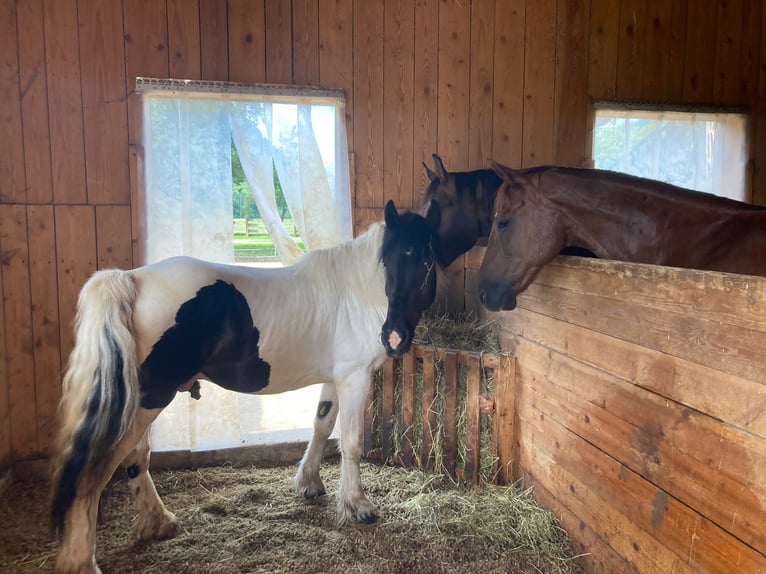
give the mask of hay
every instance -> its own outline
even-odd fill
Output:
[[[417,326],[413,340],[415,344],[423,345],[446,349],[452,349],[471,352],[486,352],[498,354],[507,354],[501,349],[498,338],[499,326],[494,322],[481,319],[472,312],[468,312],[455,316],[444,314],[430,314],[424,317]]]

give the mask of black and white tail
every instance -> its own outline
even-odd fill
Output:
[[[70,357],[63,383],[63,394],[59,408],[60,426],[52,468],[52,498],[51,521],[55,532],[62,533],[67,514],[75,499],[79,483],[84,480],[103,480],[104,465],[109,463],[114,448],[125,435],[136,415],[139,396],[139,378],[132,316],[137,290],[133,276],[129,271],[115,270],[104,270],[96,273],[86,282],[79,296],[75,333],[75,345]]]

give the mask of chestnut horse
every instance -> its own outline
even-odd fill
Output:
[[[479,275],[479,294],[482,304],[492,311],[515,309],[517,296],[527,288],[542,267],[556,256],[563,247],[573,245],[585,247],[601,258],[660,265],[766,276],[766,207],[760,207],[635,176],[602,170],[558,167],[539,167],[518,171],[493,162],[493,167],[504,180],[495,201],[492,230]]]
[[[446,268],[461,255],[467,252],[477,243],[486,242],[491,230],[493,207],[497,192],[503,180],[493,169],[481,169],[468,171],[450,172],[446,169],[442,160],[437,154],[432,154],[435,170],[423,163],[426,172],[431,181],[424,195],[422,213],[426,214],[431,204],[436,204],[440,207],[441,221],[438,233],[440,239],[437,254],[437,260],[442,268]],[[561,254],[593,257],[593,253],[578,246],[567,246]]]
[[[362,491],[359,467],[364,406],[373,370],[381,366],[387,355],[399,356],[408,350],[421,313],[432,304],[436,292],[433,248],[439,220],[438,207],[429,211],[427,219],[412,213],[399,215],[392,201],[385,207],[385,224],[376,223],[354,240],[332,248],[306,253],[295,265],[277,269],[249,268],[178,257],[129,271],[101,270],[88,279],[79,296],[75,345],[66,371],[60,408],[61,424],[53,465],[52,523],[62,538],[54,569],[58,573],[99,573],[95,558],[96,520],[100,494],[118,465],[125,466],[138,511],[135,527],[140,539],[167,538],[178,534],[176,519],[160,500],[149,473],[148,427],[179,391],[191,390],[198,377],[203,377],[229,390],[270,395],[322,382],[313,435],[296,475],[296,489],[308,499],[326,492],[318,471],[325,445],[338,417],[341,423],[342,474],[338,502],[339,518],[368,523],[376,520],[378,512]]]

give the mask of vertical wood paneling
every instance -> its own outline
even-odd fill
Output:
[[[471,3],[470,66],[468,169],[478,169],[487,167],[492,156],[493,96],[493,78],[494,64],[495,0],[475,0]]]
[[[4,310],[4,306],[0,297],[0,472],[10,466],[13,461],[11,442],[11,434],[9,396],[9,385],[7,363],[7,347],[6,326]],[[0,289],[2,289],[3,283],[3,269],[4,265],[0,263]],[[0,254],[3,254],[2,238],[0,236]],[[0,212],[4,209],[0,205]]]
[[[229,44],[228,49],[229,80],[235,82],[265,82],[266,76],[266,42],[264,0],[229,0],[228,27]]]
[[[716,45],[715,40],[717,23],[708,4],[693,0],[689,0],[687,10],[687,28],[685,54],[683,99],[685,103],[710,103],[713,95],[714,63]]]
[[[47,100],[49,120],[53,194],[54,202],[59,204],[74,203],[84,203],[87,199],[85,168],[85,148],[83,126],[83,107],[79,53],[79,41],[77,11],[77,0],[45,0],[44,6],[47,85]]]
[[[319,85],[319,0],[293,0],[293,81],[300,85]]]
[[[73,347],[74,337],[74,321],[79,292],[87,279],[97,268],[96,227],[94,206],[56,206],[54,210],[57,272],[57,285],[59,297],[59,312],[61,351],[61,365],[65,365]]]
[[[1,0],[0,5],[0,130],[3,134],[0,138],[0,174],[3,174],[3,182],[0,186],[0,203],[24,203],[26,199],[26,187],[23,150],[24,146],[21,119],[21,109],[17,41],[16,0]]]
[[[131,238],[131,215],[130,208],[126,206],[98,206],[96,210],[96,232],[98,263],[98,269],[112,268],[131,269],[133,265],[133,254]]]
[[[672,0],[672,13],[669,60],[669,88],[668,99],[672,102],[682,102],[685,82],[686,48],[687,26],[688,4],[687,0]]]
[[[556,0],[539,0],[527,4],[526,22],[524,100],[524,122],[522,162],[524,167],[553,163],[554,158],[554,81],[556,6]]]
[[[468,169],[469,110],[470,58],[470,3],[458,3],[454,0],[441,0],[439,11],[438,89],[438,153],[453,172]]]
[[[411,0],[386,0],[384,35],[386,39],[386,48],[384,58],[384,102],[385,134],[383,146],[383,182],[384,202],[390,198],[394,200],[399,208],[410,208],[413,204],[413,92],[414,74],[413,63],[414,41],[414,8]]]
[[[644,70],[644,57],[646,30],[647,25],[646,21],[647,5],[646,0],[622,0],[620,10],[620,22],[618,44],[617,82],[617,99],[638,101],[642,94],[642,82]]]
[[[201,79],[200,16],[199,0],[167,0],[169,69],[171,78],[186,79]]]
[[[384,0],[370,0],[362,5],[355,6],[354,17],[354,126],[355,206],[363,208],[384,206],[383,167],[384,99],[383,93],[384,77],[384,38],[379,32],[384,29]]]
[[[61,370],[58,295],[55,288],[57,275],[54,215],[53,206],[29,206],[27,211],[29,234],[29,259],[33,333],[34,341],[34,368],[38,445],[39,453],[48,453],[53,440],[56,428],[56,411],[61,392]]]
[[[763,0],[743,0],[742,16],[743,20],[742,29],[739,86],[739,101],[752,106],[756,102],[758,90],[757,84],[759,69],[759,64],[761,28],[761,12],[763,8]]]
[[[595,99],[610,99],[616,96],[616,86],[620,9],[619,3],[612,0],[591,0],[591,15],[588,68],[588,95]]]
[[[92,204],[113,204],[130,205],[130,200],[125,63],[123,36],[123,17],[120,3],[97,0],[79,0],[78,7],[80,42],[80,65],[82,77],[82,87],[86,174],[88,202]]]
[[[227,3],[217,0],[199,0],[200,45],[201,49],[201,79],[224,81],[229,80],[229,36]]]
[[[668,96],[672,10],[672,3],[665,0],[648,0],[646,16],[644,61],[642,79],[642,98],[647,101],[660,102],[666,101]]]
[[[760,46],[758,88],[758,95],[753,128],[754,150],[766,150],[766,33],[761,33]],[[766,206],[766,166],[760,161],[755,167],[753,177],[753,203]],[[761,30],[766,30],[766,10],[761,11]]]
[[[2,249],[2,285],[7,359],[8,397],[12,456],[17,459],[23,459],[37,452],[37,441],[36,408],[31,296],[30,291],[29,252],[26,207],[22,205],[0,205],[0,245]]]
[[[344,89],[346,96],[346,126],[349,149],[354,149],[353,127],[353,116],[351,112],[354,108],[353,94],[354,82],[353,53],[348,47],[353,45],[353,18],[354,2],[350,0],[320,0],[319,39],[319,83],[325,87]]]
[[[589,3],[581,0],[560,0],[558,6],[557,21],[555,77],[555,149],[554,162],[559,165],[579,167],[585,165],[590,157],[590,151],[586,150],[588,109],[587,90],[587,47],[588,35]]]
[[[45,65],[43,0],[20,0],[17,5],[17,13],[19,48],[19,71],[21,90],[22,120],[24,140],[24,151],[27,197],[28,203],[50,203],[53,197],[51,175],[50,147],[43,142],[50,142]]]
[[[415,4],[415,34],[413,111],[414,115],[413,130],[413,173],[414,207],[419,206],[430,180],[422,166],[423,162],[431,164],[433,154],[437,149],[437,124],[438,100],[437,96],[438,82],[438,0],[417,0]]]
[[[715,63],[713,85],[713,102],[722,105],[736,105],[739,101],[739,75],[741,54],[742,22],[743,9],[741,0],[735,1],[719,0],[717,10],[717,24],[715,46]]]
[[[292,13],[290,3],[283,0],[265,0],[266,70],[265,77],[267,83],[288,84],[292,82]]]
[[[494,78],[493,107],[493,129],[492,158],[502,164],[519,169],[522,165],[522,145],[523,123],[525,41],[525,21],[526,9],[524,0],[496,0],[495,9],[495,29],[493,74]]]

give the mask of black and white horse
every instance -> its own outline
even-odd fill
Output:
[[[408,351],[417,322],[435,297],[434,249],[440,217],[437,206],[425,218],[413,213],[399,214],[390,200],[385,209],[385,223],[376,223],[356,239],[336,247],[307,253],[294,265],[279,269],[254,269],[178,257],[129,271],[107,270],[96,272],[84,286],[79,296],[75,344],[64,379],[63,397],[60,405],[61,427],[53,463],[52,522],[62,539],[55,566],[55,572],[100,572],[95,559],[96,520],[100,494],[118,465],[124,464],[138,509],[137,534],[142,539],[173,537],[178,531],[176,517],[163,506],[148,471],[150,448],[147,429],[179,391],[189,390],[198,377],[204,377],[225,388],[239,392],[272,394],[323,382],[312,438],[296,473],[296,489],[309,499],[326,492],[318,470],[326,442],[340,414],[342,466],[338,511],[341,519],[369,523],[377,520],[377,510],[363,493],[359,470],[364,405],[373,370],[381,366],[387,354],[396,357]]]

